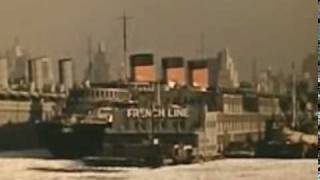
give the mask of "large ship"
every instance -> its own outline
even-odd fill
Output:
[[[193,96],[193,100],[189,98],[188,103],[182,101],[188,100],[183,96],[177,96],[177,92],[171,92],[161,96],[161,100],[165,99],[165,103],[157,104],[153,102],[156,101],[152,85],[138,85],[138,88],[128,84],[127,87],[104,87],[100,85],[78,88],[71,91],[62,116],[58,116],[52,119],[37,123],[40,141],[46,144],[46,145],[53,154],[64,157],[77,157],[99,155],[112,155],[117,152],[120,156],[123,152],[129,157],[140,159],[136,157],[143,147],[147,148],[150,142],[155,143],[161,143],[176,144],[180,141],[184,144],[193,145],[195,136],[193,134],[194,129],[199,126],[199,121],[202,104],[191,102],[196,100],[197,96]]]
[[[57,116],[37,122],[36,126],[40,140],[56,157],[90,157],[94,156],[121,160],[128,159],[138,162],[161,162],[166,159],[176,162],[189,162],[199,159],[211,159],[222,155],[234,147],[247,147],[248,150],[253,151],[254,144],[264,138],[265,124],[272,116],[278,116],[280,112],[278,96],[257,93],[252,87],[239,87],[237,80],[237,74],[227,52],[220,54],[217,58],[188,61],[186,69],[182,58],[162,58],[162,71],[164,78],[160,81],[156,81],[152,54],[131,55],[131,78],[129,82],[102,84],[93,84],[87,83],[70,91],[64,109]]]
[[[24,58],[19,60],[16,68],[19,75],[17,78],[12,71],[11,73],[10,60],[0,56],[0,150],[15,150],[35,148],[40,148],[34,126],[34,122],[46,118],[55,116],[53,113],[60,103],[64,101],[67,95],[65,91],[60,91],[59,88],[53,85],[50,62],[47,57],[42,57],[30,59]],[[65,60],[59,64],[60,74],[67,74],[64,72],[71,72],[71,68]],[[61,78],[63,82],[65,81],[65,78]]]
[[[71,89],[65,105],[57,115],[51,118],[43,119],[36,124],[38,135],[42,144],[58,157],[82,158],[87,157],[98,157],[103,159],[123,161],[129,160],[134,162],[160,164],[166,160],[177,163],[189,162],[202,159],[210,159],[225,156],[255,156],[260,142],[268,142],[271,134],[267,131],[274,120],[279,121],[284,118],[280,106],[280,96],[265,92],[259,92],[249,83],[238,83],[238,75],[234,63],[227,50],[219,53],[217,57],[184,61],[183,57],[163,57],[160,62],[154,63],[154,54],[135,54],[130,56],[130,76],[126,81],[100,84],[87,82],[80,86]],[[266,154],[259,152],[262,157]]]
[[[34,121],[40,120],[46,117],[53,116],[53,110],[56,104],[56,102],[65,98],[65,95],[60,94],[56,94],[31,93],[27,91],[22,91],[5,89],[0,90],[0,130],[0,150],[12,150],[25,149],[38,148],[40,147],[38,142],[36,133],[34,129]]]
[[[265,123],[272,115],[260,113],[257,109],[252,109],[247,101],[270,100],[276,102],[276,97],[260,96],[249,97],[240,89],[229,90],[225,89],[218,93],[180,87],[170,89],[167,85],[163,85],[151,83],[129,84],[125,87],[108,87],[104,85],[93,85],[89,87],[82,87],[71,91],[65,108],[61,115],[50,119],[45,119],[41,122],[37,122],[37,128],[40,140],[56,157],[75,158],[91,156],[128,159],[138,161],[169,159],[175,162],[188,162],[201,158],[208,159],[220,156],[234,144],[249,145],[253,151],[254,144],[264,137]],[[211,98],[215,100],[220,103],[212,104]]]

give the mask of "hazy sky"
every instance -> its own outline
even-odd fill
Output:
[[[192,58],[200,55],[201,33],[205,36],[205,51],[207,56],[215,56],[217,51],[225,47],[229,48],[239,70],[241,79],[251,79],[251,61],[256,58],[261,69],[271,65],[277,71],[280,67],[288,71],[291,61],[299,62],[309,53],[316,51],[317,27],[317,2],[310,0],[243,0],[239,1],[231,0],[49,0],[0,0],[0,50],[4,51],[13,45],[15,35],[19,37],[21,45],[35,56],[46,55],[54,59],[69,55],[75,59],[77,67],[77,75],[81,78],[82,71],[87,63],[87,38],[90,34],[95,42],[94,46],[95,50],[98,42],[103,41],[106,45],[109,60],[114,69],[118,68],[121,59],[122,37],[121,23],[118,18],[124,13],[133,17],[128,24],[129,46],[129,52],[154,52],[158,57],[162,56],[181,55],[187,58]]]

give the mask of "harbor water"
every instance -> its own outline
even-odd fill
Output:
[[[62,160],[52,159],[47,153],[42,151],[30,152],[12,152],[0,153],[0,180],[40,180],[44,179],[49,180],[122,180],[197,180],[267,180],[282,180],[286,179],[295,180],[317,179],[317,161],[312,159],[225,159],[189,165],[165,166],[158,168],[120,167],[93,167],[85,166],[81,161],[73,160]]]

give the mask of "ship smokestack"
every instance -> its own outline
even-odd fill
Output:
[[[64,87],[66,91],[70,90],[73,86],[73,66],[72,59],[70,58],[63,58],[65,59],[60,59],[58,63],[59,77],[59,84],[64,86],[62,87]]]
[[[207,88],[209,85],[209,74],[208,61],[206,60],[192,60],[188,62],[187,69],[187,73],[188,83],[190,86],[194,86],[202,88]]]
[[[130,78],[132,81],[139,82],[147,82],[156,81],[156,75],[154,61],[154,55],[152,54],[136,54],[130,56]]]
[[[42,90],[43,86],[43,74],[41,66],[41,59],[37,58],[35,59],[30,59],[28,62],[28,70],[29,76],[28,74],[29,80],[33,87],[34,85],[35,90],[40,91]]]
[[[50,86],[52,86],[53,80],[53,73],[51,68],[51,64],[50,60],[46,57],[41,57],[39,58],[35,58],[28,61],[28,73],[29,81],[33,87],[33,84],[35,89],[35,90],[40,92],[44,90],[43,89],[45,85]]]
[[[186,77],[184,65],[184,61],[183,57],[166,57],[162,59],[162,71],[163,77],[162,79],[167,83],[171,82],[175,82],[180,85],[185,85],[186,83]]]

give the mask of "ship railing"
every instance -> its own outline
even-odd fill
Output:
[[[98,124],[105,125],[109,123],[109,122],[104,119],[100,119],[97,118],[93,119],[86,119],[79,122],[81,124]]]

